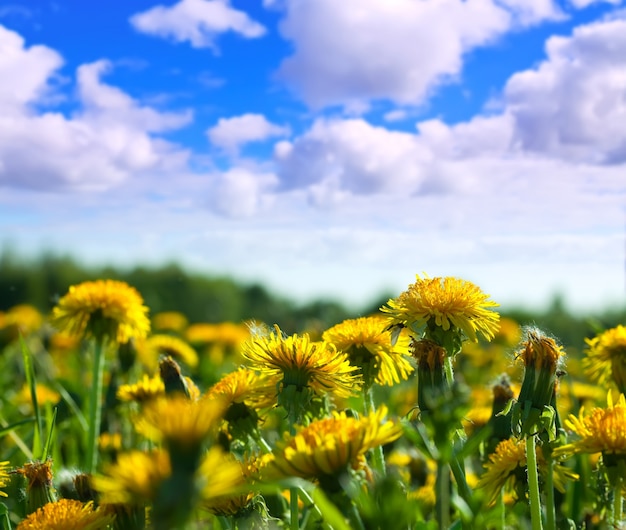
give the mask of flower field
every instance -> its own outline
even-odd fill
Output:
[[[330,327],[286,334],[278,322],[189,322],[187,315],[172,311],[152,314],[139,291],[120,280],[88,281],[71,286],[46,316],[25,302],[0,313],[0,524],[6,529],[335,529],[501,529],[622,528],[626,521],[623,509],[626,480],[626,326],[602,329],[577,347],[582,354],[569,358],[559,340],[542,330],[541,321],[530,326],[499,316],[497,303],[473,283],[458,278],[417,276],[415,282],[373,314],[346,320]]]

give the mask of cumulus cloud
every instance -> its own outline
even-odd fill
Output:
[[[515,27],[560,17],[561,13],[552,0],[519,0],[467,2],[462,0],[439,0],[435,2],[356,0],[337,2],[333,0],[286,1],[286,15],[281,26],[282,35],[294,45],[294,54],[283,62],[277,75],[289,85],[312,107],[353,104],[357,101],[365,101],[385,99],[404,104],[421,105],[438,85],[456,78],[461,72],[464,55],[474,48],[488,44]]]
[[[160,5],[132,16],[129,21],[137,31],[165,38],[169,38],[177,42],[183,42],[188,41],[195,48],[210,48],[217,52],[215,41],[220,34],[231,31],[247,38],[254,38],[262,36],[266,32],[265,27],[253,20],[244,12],[230,6],[228,0],[182,0],[170,7]]]
[[[227,217],[240,218],[250,217],[265,208],[271,203],[271,196],[268,192],[276,183],[276,178],[274,174],[258,172],[245,168],[236,167],[224,172],[216,176],[209,196],[208,205],[214,211]]]
[[[144,106],[120,90],[101,81],[101,77],[111,66],[105,61],[82,65],[77,72],[77,90],[81,105],[71,117],[55,111],[37,112],[33,107],[47,97],[50,80],[62,63],[61,57],[54,51],[43,46],[25,47],[23,39],[16,33],[0,27],[0,76],[3,80],[0,89],[0,185],[41,189],[105,189],[128,179],[135,173],[184,166],[188,153],[151,134],[180,127],[191,121],[191,112],[162,113],[152,108]]]
[[[551,37],[546,44],[547,59],[536,68],[515,74],[508,82],[504,91],[506,109],[514,119],[516,140],[522,150],[558,157],[569,160],[596,163],[625,163],[626,157],[626,18],[616,18],[577,27],[571,37]]]
[[[365,194],[402,192],[410,194],[417,190],[424,179],[423,166],[431,161],[430,153],[421,147],[415,134],[389,131],[383,127],[373,126],[362,119],[334,120],[318,119],[309,130],[293,142],[280,142],[274,152],[283,189],[306,188],[313,187],[316,191],[316,202],[320,202],[324,195],[336,198],[337,192],[346,191],[356,195]]]
[[[261,141],[278,136],[284,136],[289,134],[289,128],[271,123],[262,114],[243,114],[245,115],[229,118],[220,118],[217,124],[207,130],[207,136],[212,144],[232,153],[237,153],[242,145],[247,143]]]
[[[386,194],[429,195],[472,194],[474,190],[490,188],[494,182],[508,186],[515,180],[524,181],[524,171],[536,172],[549,181],[578,167],[592,179],[602,174],[601,167],[608,165],[623,166],[626,159],[626,19],[616,17],[576,28],[570,37],[551,37],[546,43],[546,59],[535,68],[514,74],[505,85],[499,113],[475,117],[468,121],[449,126],[438,118],[419,122],[415,133],[393,131],[360,119],[317,120],[307,132],[291,141],[278,143],[275,148],[275,159],[282,189],[302,189],[308,191],[312,205],[328,207],[340,203],[348,197]]]

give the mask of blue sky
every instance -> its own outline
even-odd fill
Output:
[[[263,283],[276,292],[303,301],[330,296],[357,307],[384,293],[397,294],[423,272],[431,276],[454,275],[473,281],[504,305],[540,306],[559,292],[573,308],[593,310],[624,302],[626,202],[626,8],[620,0],[203,0],[108,2],[17,0],[0,4],[0,241],[29,256],[47,249],[71,254],[90,264],[155,264],[174,260],[193,270]]]

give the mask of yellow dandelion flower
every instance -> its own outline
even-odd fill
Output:
[[[537,371],[544,370],[551,373],[555,373],[559,363],[561,362],[565,354],[561,346],[558,345],[554,339],[543,334],[539,329],[529,327],[526,331],[526,340],[524,341],[522,350],[518,353],[518,357],[521,358],[525,367],[532,367]]]
[[[0,488],[4,488],[9,484],[10,480],[10,476],[8,470],[10,466],[8,461],[3,461],[5,462],[0,462]],[[0,496],[7,497],[7,494],[0,489]]]
[[[334,345],[338,351],[342,351],[348,354],[351,364],[358,366],[363,370],[364,378],[367,382],[369,372],[377,384],[391,386],[407,379],[414,369],[408,360],[411,355],[409,350],[410,338],[405,334],[400,335],[396,343],[392,344],[391,334],[386,328],[387,320],[379,315],[346,320],[323,332],[322,339]]]
[[[151,336],[147,340],[140,342],[137,346],[139,360],[150,370],[154,370],[158,365],[159,358],[163,356],[169,356],[180,362],[182,362],[190,368],[195,368],[199,363],[198,355],[194,348],[181,339],[170,335],[161,334]]]
[[[265,376],[259,374],[245,367],[239,369],[224,376],[206,392],[207,397],[223,398],[229,405],[243,403],[252,408],[257,409],[271,408],[276,402],[276,385],[275,381]]]
[[[168,453],[162,450],[154,450],[149,452],[132,451],[118,455],[117,461],[113,464],[108,465],[105,469],[103,474],[94,476],[92,480],[92,487],[101,494],[100,502],[104,504],[124,504],[138,506],[149,504],[153,501],[162,482],[171,475],[171,465]]]
[[[173,311],[166,312],[160,312],[152,316],[153,327],[155,330],[164,331],[183,332],[188,325],[188,321],[186,316],[179,312]]]
[[[42,407],[49,403],[53,405],[59,402],[61,398],[59,393],[43,384],[39,383],[36,386],[36,394],[38,406]],[[31,392],[29,386],[25,384],[15,397],[15,403],[19,406],[23,406],[32,411],[33,406]]]
[[[92,501],[85,504],[76,500],[62,499],[57,502],[49,503],[30,515],[17,526],[17,530],[95,530],[106,529],[109,524],[112,524],[114,517],[99,510],[94,510]]]
[[[390,327],[407,327],[414,332],[419,332],[426,325],[439,327],[446,331],[452,328],[462,331],[467,338],[475,342],[479,333],[489,341],[493,338],[499,327],[499,314],[490,309],[499,305],[494,302],[473,283],[452,277],[421,278],[417,274],[415,283],[397,297],[388,301],[380,310],[388,315]]]
[[[51,323],[60,330],[76,336],[95,336],[101,338],[105,336],[120,343],[125,343],[132,338],[141,338],[146,337],[150,329],[150,322],[147,315],[148,309],[143,304],[143,300],[138,291],[124,282],[112,280],[99,280],[86,282],[70,287],[69,292],[61,298],[53,310]]]
[[[359,419],[349,416],[344,412],[333,412],[332,417],[316,421],[298,431],[295,435],[280,443],[274,453],[275,457],[268,465],[267,476],[296,477],[311,479],[336,476],[352,468],[360,468],[363,464],[365,454],[372,448],[392,442],[402,435],[401,425],[393,421],[386,421],[387,409],[383,406],[376,411]]]
[[[164,395],[165,395],[165,386],[162,380],[158,375],[153,377],[144,374],[141,380],[133,384],[126,384],[119,387],[116,395],[118,400],[125,402],[136,401],[134,402],[143,403]]]
[[[476,483],[476,488],[484,488],[490,503],[496,498],[503,487],[509,489],[525,487],[527,459],[525,439],[510,438],[499,443],[496,447],[494,452],[489,457],[489,461],[484,465],[485,471]],[[565,481],[570,480],[577,480],[579,476],[558,462],[554,462],[553,471],[553,478],[554,486],[561,492],[565,492]],[[544,476],[547,472],[548,466],[540,447],[536,446],[539,473]]]
[[[202,507],[217,515],[233,515],[247,506],[254,496],[252,492],[239,492],[246,484],[253,471],[254,467],[245,463],[238,462],[231,453],[226,453],[218,446],[214,446],[205,455],[199,469],[199,476],[202,482],[201,491]]]
[[[617,327],[607,330],[591,339],[585,339],[588,346],[585,352],[586,356],[583,360],[583,369],[592,381],[596,382],[602,385],[613,382],[622,393],[626,392],[626,326],[618,325]]]
[[[98,444],[101,450],[108,451],[117,451],[121,450],[122,446],[122,438],[120,433],[114,433],[104,432],[99,435]]]
[[[31,305],[27,304],[20,304],[15,306],[14,306],[5,313],[3,319],[4,323],[4,327],[11,327],[17,330],[21,333],[25,335],[35,332],[40,328],[43,322],[43,318],[38,309]]]
[[[164,443],[170,447],[174,446],[180,448],[199,446],[211,434],[215,431],[224,412],[226,405],[223,400],[206,397],[193,401],[178,393],[168,397],[160,398],[146,404],[140,416],[135,423],[136,430],[151,440]]]
[[[581,407],[578,417],[571,415],[564,421],[565,425],[580,437],[577,441],[559,447],[554,450],[554,455],[570,455],[578,453],[586,453],[591,454],[600,452],[604,455],[626,455],[626,402],[624,394],[620,394],[618,401],[614,403],[610,391],[607,395],[607,408],[593,408],[588,416],[584,416],[585,410]]]
[[[243,356],[261,373],[279,378],[282,388],[293,386],[299,389],[308,388],[321,397],[329,392],[340,398],[350,397],[361,385],[361,378],[357,372],[358,368],[350,365],[347,354],[338,352],[334,346],[325,342],[311,342],[307,334],[300,336],[296,334],[285,338],[277,325],[274,331],[265,336],[258,336],[243,345]]]

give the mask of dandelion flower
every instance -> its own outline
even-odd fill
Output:
[[[616,327],[605,331],[592,339],[585,339],[588,346],[586,352],[586,356],[583,360],[583,369],[592,381],[596,382],[602,385],[612,382],[616,384],[621,393],[626,393],[626,327],[619,325]]]
[[[84,504],[78,500],[62,499],[57,502],[52,502],[47,504],[35,512],[31,514],[17,526],[17,530],[103,530],[113,523],[114,516],[106,513],[100,510],[94,510],[92,501]]]
[[[378,384],[391,386],[407,379],[413,368],[409,362],[410,355],[409,348],[410,338],[406,335],[401,335],[396,342],[392,344],[391,334],[386,328],[386,320],[379,315],[346,320],[323,332],[322,339],[334,345],[340,351],[347,353],[352,364],[361,368],[367,385],[369,379]]]
[[[0,463],[0,488],[3,488],[7,486],[9,482],[9,472],[8,474],[9,462],[5,461]],[[0,496],[7,497],[7,494],[0,489]]]
[[[180,394],[175,394],[171,397],[164,397],[146,404],[140,416],[135,423],[136,430],[151,440],[164,443],[169,447],[186,448],[192,448],[201,445],[208,436],[215,431],[225,410],[225,404],[222,400],[204,397],[197,401],[193,401]]]
[[[274,381],[266,376],[258,374],[252,370],[242,367],[237,370],[225,375],[205,393],[207,397],[214,397],[224,399],[231,406],[235,404],[244,404],[249,408],[258,410],[272,407],[276,401],[276,385]]]
[[[160,357],[165,356],[169,356],[180,362],[182,362],[190,368],[195,368],[199,363],[198,355],[194,348],[181,339],[170,335],[162,334],[157,334],[138,344],[138,357],[147,368],[151,370],[156,369]]]
[[[358,419],[343,412],[333,412],[332,417],[318,420],[299,430],[296,434],[280,444],[274,453],[275,457],[268,465],[268,476],[299,477],[306,479],[326,479],[336,477],[351,468],[357,469],[363,465],[365,454],[371,449],[392,442],[401,436],[402,432],[400,425],[392,421],[384,421],[387,414],[387,407],[383,406],[368,416]]]
[[[407,327],[418,334],[425,325],[439,327],[445,331],[453,328],[459,330],[471,341],[477,342],[477,332],[489,341],[493,338],[499,326],[499,314],[490,309],[499,305],[493,301],[473,283],[452,277],[421,278],[417,274],[415,283],[397,297],[388,301],[380,310],[388,315],[390,327]]]
[[[476,484],[476,488],[484,488],[488,498],[491,502],[495,499],[503,487],[517,492],[525,491],[527,467],[525,439],[510,438],[499,443],[494,452],[489,457],[489,461],[484,465],[485,471]],[[578,480],[578,475],[556,461],[553,467],[553,477],[554,485],[560,492],[564,493],[566,480]],[[539,470],[540,474],[545,475],[548,469],[547,463],[539,446],[537,446],[536,451]]]
[[[358,368],[350,365],[347,354],[338,352],[334,346],[325,342],[312,342],[307,334],[284,337],[277,325],[274,331],[265,336],[258,336],[243,345],[243,355],[251,364],[253,368],[264,374],[278,378],[282,390],[289,386],[293,386],[300,390],[307,388],[319,396],[329,393],[341,398],[349,398],[361,385],[361,378],[357,372]]]
[[[247,506],[255,495],[250,491],[242,493],[240,491],[254,470],[253,464],[239,463],[231,453],[226,453],[218,446],[214,446],[205,454],[199,469],[199,475],[201,482],[201,498],[202,507],[215,514],[222,515],[233,515]]]
[[[5,313],[3,318],[4,326],[2,327],[11,327],[23,334],[27,335],[36,331],[40,328],[43,322],[43,318],[40,312],[34,306],[27,304],[18,304]]]
[[[104,504],[123,504],[137,506],[141,506],[149,504],[153,501],[162,482],[171,475],[171,465],[168,453],[162,450],[154,450],[149,452],[135,451],[119,454],[116,462],[106,467],[103,474],[94,476],[92,480],[93,488],[101,494],[100,501]]]
[[[126,384],[119,387],[116,395],[118,400],[125,402],[136,401],[134,402],[143,403],[149,401],[161,396],[165,395],[165,386],[159,375],[152,377],[144,374],[141,380],[133,384]]]
[[[154,330],[165,331],[182,332],[188,325],[188,321],[186,316],[179,312],[173,311],[166,312],[161,312],[154,315],[152,319]]]
[[[36,395],[38,406],[42,407],[49,403],[53,405],[59,402],[61,398],[60,394],[54,390],[43,384],[39,383],[36,386]],[[33,408],[31,392],[29,385],[24,384],[19,392],[15,397],[16,404],[19,406],[23,406],[32,412]]]
[[[570,455],[580,453],[592,454],[601,452],[605,455],[619,455],[623,458],[626,454],[626,401],[624,395],[620,395],[618,402],[614,404],[610,391],[607,395],[607,408],[593,408],[588,416],[584,416],[585,410],[581,407],[578,417],[571,415],[565,420],[564,424],[580,438],[576,441],[554,449],[554,455]]]
[[[109,280],[98,280],[86,282],[70,287],[69,292],[61,298],[53,310],[51,323],[60,330],[76,336],[94,336],[98,338],[108,337],[120,343],[125,343],[132,338],[144,338],[148,334],[150,327],[150,322],[147,315],[148,309],[143,304],[143,299],[136,289],[121,281]]]

